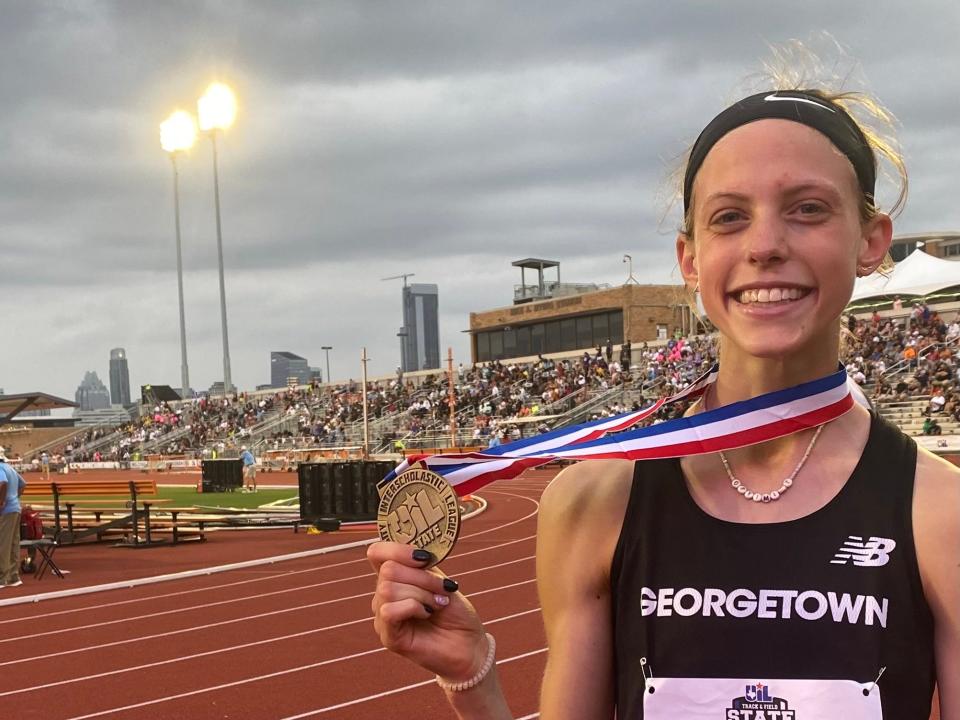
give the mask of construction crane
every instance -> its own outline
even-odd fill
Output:
[[[381,281],[387,281],[395,279],[403,279],[403,287],[406,288],[407,286],[407,278],[415,275],[415,273],[404,273],[393,276],[382,278]]]

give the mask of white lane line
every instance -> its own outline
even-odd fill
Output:
[[[194,632],[264,617],[299,611],[343,601],[372,596],[373,591],[363,593],[277,610],[199,625],[153,634],[127,638],[110,642],[102,642],[88,646],[0,662],[0,667],[53,658],[59,658],[67,655],[119,646],[120,645],[168,637],[179,634]],[[459,573],[458,577],[497,568],[535,558],[535,556],[528,556],[523,558]],[[471,592],[471,597],[483,594],[491,590]],[[515,584],[494,589],[515,588]],[[536,581],[528,580],[522,584]]]
[[[74,717],[67,720],[87,720],[91,718],[157,704],[205,693],[229,688],[271,678],[308,670],[338,662],[366,656],[387,651],[382,647],[338,658],[327,660],[265,674],[257,675],[251,677],[172,695]],[[432,683],[433,679],[424,682],[391,691],[375,696],[371,696],[336,706],[313,711],[307,714],[315,714],[370,700],[383,695],[390,694]],[[531,652],[498,661],[498,665],[545,652],[546,647]],[[487,626],[516,616],[512,615],[486,622]]]
[[[81,682],[177,663],[218,654],[282,641],[363,623],[373,623],[373,616],[313,629],[232,646],[154,662],[58,681],[54,681],[35,686],[7,691],[0,693],[0,697],[8,696]],[[491,624],[539,612],[541,608],[537,607],[533,609],[519,612],[490,621],[486,624]],[[322,664],[330,664],[355,658],[356,654],[325,660]],[[514,587],[506,586],[502,588],[492,588],[472,595],[484,594]],[[365,651],[362,655],[374,651]],[[386,648],[380,648],[375,651],[383,650]]]
[[[0,599],[0,607],[32,603],[64,597],[71,597],[109,590],[127,588],[206,575],[289,560],[326,554],[339,550],[350,549],[374,543],[378,538],[372,538],[364,540],[313,550],[254,560],[151,577],[64,590],[5,599]],[[537,514],[540,505],[536,499],[501,491],[491,491],[497,494],[510,496],[533,502],[535,506],[533,511],[516,520],[463,536],[461,540],[475,537],[506,528],[529,519]],[[349,562],[367,562],[364,557]],[[30,618],[24,617],[15,619],[18,621]],[[322,567],[310,570],[321,570],[326,568]]]
[[[291,571],[233,582],[174,592],[151,595],[142,597],[56,611],[44,612],[42,616],[45,619],[56,616],[92,610],[111,608],[124,605],[185,595],[201,592],[227,588],[273,579],[286,577],[309,572],[314,572],[356,562],[356,560],[350,560],[323,566]],[[29,616],[0,620],[0,625],[8,623],[19,623],[25,620],[34,619]]]
[[[84,611],[111,608],[124,605],[186,595],[238,586],[242,585],[326,570],[365,561],[364,557],[316,567],[288,571],[260,577],[167,593],[158,594],[141,597],[58,611],[44,612],[42,616],[45,620],[57,615],[74,614]],[[28,616],[0,620],[0,625],[8,623],[19,623],[32,618]],[[358,576],[336,579],[329,582],[336,582],[352,579]],[[302,587],[314,587],[327,583],[319,583]],[[472,537],[472,535],[464,535],[460,540]],[[456,557],[461,557],[472,553],[464,553]]]
[[[407,691],[435,683],[434,679],[423,681],[361,698],[287,717],[281,720],[296,720],[333,711]],[[547,648],[540,649],[496,661],[496,666],[504,665],[517,660],[523,659],[546,652]],[[70,720],[81,720],[80,718]]]
[[[162,660],[117,670],[109,670],[91,675],[46,683],[0,693],[1,697],[66,685],[118,675],[176,663],[217,654],[284,641],[332,630],[337,630],[362,623],[373,623],[373,617],[343,622],[287,635],[235,645],[217,650],[208,650],[190,655]],[[487,622],[487,625],[540,612],[540,608],[536,607],[531,610],[526,610],[499,618]],[[331,664],[354,658],[358,655],[345,655],[341,657],[325,660],[323,664]],[[494,592],[503,588],[493,588],[482,591],[485,593]],[[474,593],[475,596],[483,593]]]
[[[226,600],[206,603],[136,616],[120,618],[78,626],[40,632],[29,635],[19,635],[0,640],[0,644],[20,639],[24,639],[94,628],[112,624],[138,620],[169,614],[182,612],[249,600],[331,584],[339,582],[374,575],[371,571],[361,575],[325,581],[324,582],[292,587],[270,592],[233,598]],[[513,541],[493,545],[489,547],[457,554],[451,557],[451,561],[477,553],[498,548],[521,541],[536,537],[533,535]],[[471,538],[490,531],[486,530],[466,536],[460,540]],[[356,560],[342,562],[337,565],[348,564],[352,562],[366,562],[365,557]],[[519,521],[512,521],[496,529],[501,529],[512,525]],[[520,520],[527,519],[536,513],[536,511]],[[28,618],[20,618],[19,621]]]
[[[370,571],[359,575],[273,591],[223,600],[133,616],[120,618],[83,625],[33,633],[0,639],[0,644],[50,635],[61,635],[66,633],[97,628],[127,622],[137,621],[195,610],[204,610],[211,607],[236,603],[292,592],[297,592],[308,589],[358,579],[374,577],[374,573]],[[536,535],[464,553],[460,557],[490,550],[535,538]],[[330,602],[337,601],[333,598]]]
[[[279,562],[316,556],[330,553],[335,551],[356,548],[372,544],[378,538],[371,538],[340,545],[265,558],[155,576],[115,582],[0,600],[0,607],[19,604],[33,603],[57,598],[70,597],[109,590],[129,588],[157,583],[225,572]]]

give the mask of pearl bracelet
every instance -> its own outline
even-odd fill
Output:
[[[447,691],[458,692],[470,689],[481,683],[494,665],[496,644],[494,637],[490,634],[486,632],[486,636],[488,643],[488,652],[483,664],[477,674],[465,681],[459,682],[452,682],[445,680],[439,675],[436,676],[436,681],[441,688]]]

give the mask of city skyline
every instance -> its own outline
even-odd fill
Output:
[[[314,378],[323,376],[318,367],[311,367],[307,358],[298,355],[289,351],[270,351],[270,384],[266,387],[277,388],[284,388],[288,386],[291,378],[296,378],[296,384],[301,385],[309,384]],[[258,384],[257,388],[264,387]]]
[[[437,284],[415,283],[402,287],[402,310],[404,324],[398,333],[401,347],[400,366],[404,372],[434,369],[440,368],[439,329],[439,299]]]
[[[116,405],[127,406],[131,404],[131,398],[128,359],[124,348],[113,348],[110,352],[109,371],[111,404]]]
[[[95,370],[85,372],[83,379],[78,386],[74,394],[75,401],[77,405],[73,414],[90,411],[108,409],[112,405],[109,391],[99,377]]]

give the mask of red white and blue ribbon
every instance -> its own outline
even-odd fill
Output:
[[[565,428],[478,452],[429,455],[410,455],[381,482],[386,483],[416,463],[444,477],[460,496],[467,495],[496,480],[514,478],[527,469],[556,460],[616,459],[639,460],[680,457],[729,450],[771,440],[827,423],[851,409],[855,402],[867,403],[865,398],[842,367],[829,376],[693,415],[629,430],[665,406],[681,400],[699,398],[717,378],[719,367],[715,365],[695,382],[675,395],[659,399],[645,409]]]

